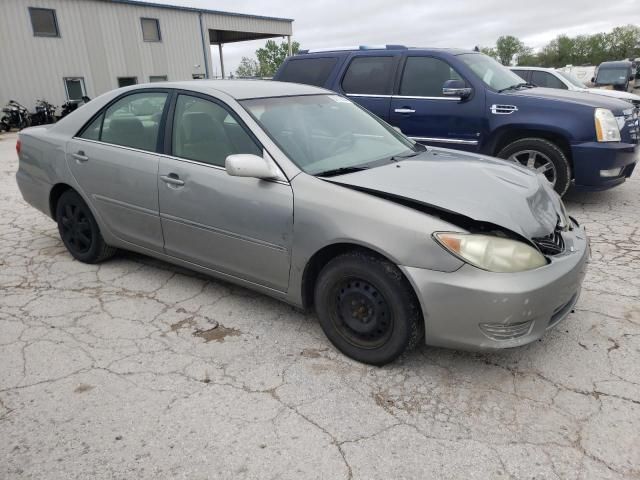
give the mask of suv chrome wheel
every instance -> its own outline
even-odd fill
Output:
[[[552,185],[555,186],[557,179],[556,167],[548,156],[538,151],[532,150],[522,150],[514,153],[508,157],[508,160],[516,162],[530,169],[543,174]]]

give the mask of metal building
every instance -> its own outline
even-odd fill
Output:
[[[0,105],[12,98],[31,109],[37,98],[44,98],[56,105],[85,95],[92,97],[121,86],[137,83],[212,77],[211,45],[219,45],[222,75],[224,76],[223,43],[278,37],[291,37],[293,20],[150,3],[132,0],[0,0]]]

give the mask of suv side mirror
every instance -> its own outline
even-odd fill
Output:
[[[271,179],[280,176],[274,170],[269,162],[265,158],[252,154],[234,154],[226,157],[225,164],[225,170],[230,176],[247,177],[262,179]]]
[[[458,97],[461,99],[465,99],[469,97],[473,91],[472,88],[466,86],[465,82],[462,80],[448,80],[444,82],[442,89],[442,95],[448,97]]]
[[[595,77],[592,77],[591,79],[591,83],[595,83]]]

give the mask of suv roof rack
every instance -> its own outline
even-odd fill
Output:
[[[297,53],[301,54],[316,53],[329,52],[342,51],[365,50],[405,50],[409,48],[404,45],[395,45],[389,44],[387,45],[362,45],[358,46],[338,47],[331,48],[309,49],[301,50]]]

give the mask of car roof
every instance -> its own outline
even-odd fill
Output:
[[[508,68],[515,70],[521,70],[540,71],[551,72],[555,72],[556,70],[555,68],[539,67],[519,66],[520,65],[516,66],[512,66]]]
[[[607,62],[602,62],[599,67],[599,69],[602,69],[602,67],[623,67],[627,68],[632,66],[632,63],[628,61],[609,61]]]
[[[303,95],[326,94],[335,94],[327,90],[312,86],[294,83],[280,82],[269,80],[189,80],[191,81],[169,82],[159,82],[151,84],[139,84],[131,90],[142,88],[159,88],[163,87],[188,90],[208,94],[219,92],[226,94],[237,100],[253,98],[277,97]]]
[[[481,53],[470,50],[455,48],[441,48],[419,47],[409,47],[402,45],[387,45],[385,46],[379,46],[341,47],[304,50],[289,58],[293,59],[310,55],[325,56],[328,54],[342,54],[359,53],[364,55],[379,52],[386,52],[390,51],[418,53],[445,53],[453,55],[457,55],[469,53]]]

